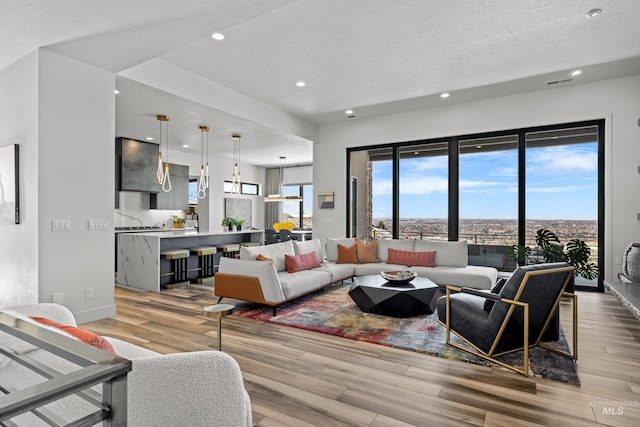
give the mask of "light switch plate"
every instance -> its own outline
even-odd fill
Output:
[[[109,228],[109,224],[108,220],[104,219],[89,219],[88,222],[88,229],[91,230],[108,230]]]
[[[68,219],[53,219],[51,222],[52,231],[70,231],[70,220]]]

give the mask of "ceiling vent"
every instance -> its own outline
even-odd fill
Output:
[[[569,83],[573,81],[575,79],[571,78],[567,78],[567,79],[558,80],[550,81],[549,81],[545,84],[548,86],[552,86],[556,85]]]

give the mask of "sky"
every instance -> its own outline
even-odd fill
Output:
[[[591,143],[526,149],[526,215],[528,219],[568,219],[597,220],[597,143]],[[517,150],[461,154],[459,171],[460,193],[459,206],[461,219],[517,219]],[[444,157],[402,159],[400,165],[400,218],[447,218],[448,170],[448,158]],[[392,205],[391,161],[373,162],[373,218],[390,218]]]

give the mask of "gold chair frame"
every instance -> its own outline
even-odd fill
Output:
[[[513,300],[504,298],[498,300],[511,305],[488,352],[483,351],[449,326],[451,313],[450,300],[451,292],[465,292],[461,287],[447,285],[445,294],[446,300],[446,310],[445,323],[440,322],[446,329],[446,340],[447,344],[482,358],[519,373],[525,376],[529,376],[529,349],[538,346],[577,361],[578,353],[578,328],[577,295],[564,291],[573,273],[567,276],[561,292],[556,299],[535,342],[529,345],[529,304],[518,300],[521,296],[530,276],[562,271],[574,270],[573,266],[561,268],[526,272]],[[562,351],[541,342],[541,338],[548,327],[562,297],[570,298],[572,302],[573,314],[573,353]],[[496,349],[511,317],[517,307],[521,307],[523,311],[523,346],[496,354]],[[522,350],[524,351],[523,360],[523,368],[521,369],[496,359],[496,357]],[[450,333],[454,334],[474,349],[473,350],[451,341]],[[481,293],[472,293],[479,296]]]

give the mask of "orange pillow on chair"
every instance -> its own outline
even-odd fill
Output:
[[[349,263],[350,264],[358,264],[356,244],[349,247],[344,246],[340,244],[337,244],[338,256],[335,264]]]
[[[31,316],[32,319],[41,324],[61,330],[83,342],[108,352],[115,354],[115,351],[111,344],[104,338],[92,332],[72,326],[64,325],[49,319],[41,317],[37,317]]]

